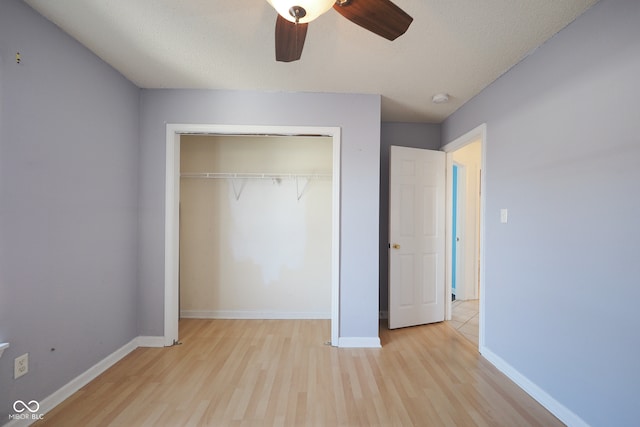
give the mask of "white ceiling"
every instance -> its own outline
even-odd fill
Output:
[[[193,88],[303,92],[367,93],[382,94],[382,120],[387,121],[422,122],[438,123],[582,13],[598,0],[395,0],[414,20],[406,34],[391,42],[360,28],[332,10],[310,24],[301,60],[290,63],[275,62],[274,43],[275,10],[264,0],[24,0],[31,6],[142,88]],[[431,102],[432,96],[442,91],[451,95],[450,103],[437,105]]]

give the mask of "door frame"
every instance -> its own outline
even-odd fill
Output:
[[[183,134],[216,135],[258,135],[303,136],[315,135],[332,137],[332,215],[331,296],[331,345],[338,346],[339,342],[340,252],[340,204],[341,172],[340,168],[341,150],[341,127],[274,126],[251,125],[182,124],[166,124],[165,211],[165,270],[164,279],[165,283],[164,306],[164,346],[174,345],[178,340],[179,306],[179,241],[180,161],[180,139]]]
[[[449,246],[446,250],[446,264],[445,295],[451,295],[451,285],[452,251],[450,246],[453,238],[452,215],[452,178],[453,152],[467,145],[479,140],[481,144],[480,207],[480,234],[479,238],[480,258],[479,286],[480,290],[479,303],[479,349],[481,353],[485,343],[485,278],[484,273],[485,247],[486,193],[486,162],[487,128],[486,123],[484,123],[442,146],[441,150],[446,153],[446,192],[447,196],[446,205],[446,241]],[[445,320],[451,320],[451,298],[447,298],[445,306]]]

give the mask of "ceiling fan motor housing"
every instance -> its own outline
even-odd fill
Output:
[[[289,14],[298,22],[300,19],[305,17],[307,13],[304,7],[295,5],[297,6],[292,6],[289,10]]]
[[[293,23],[309,23],[331,9],[335,3],[335,0],[267,0],[276,10],[280,16]]]

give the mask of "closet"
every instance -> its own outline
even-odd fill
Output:
[[[331,318],[332,137],[307,136],[220,135],[182,135],[180,148],[180,317],[213,318]]]

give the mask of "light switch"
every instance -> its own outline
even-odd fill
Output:
[[[506,209],[501,209],[500,212],[500,222],[503,223],[507,223],[508,221],[508,210]]]

